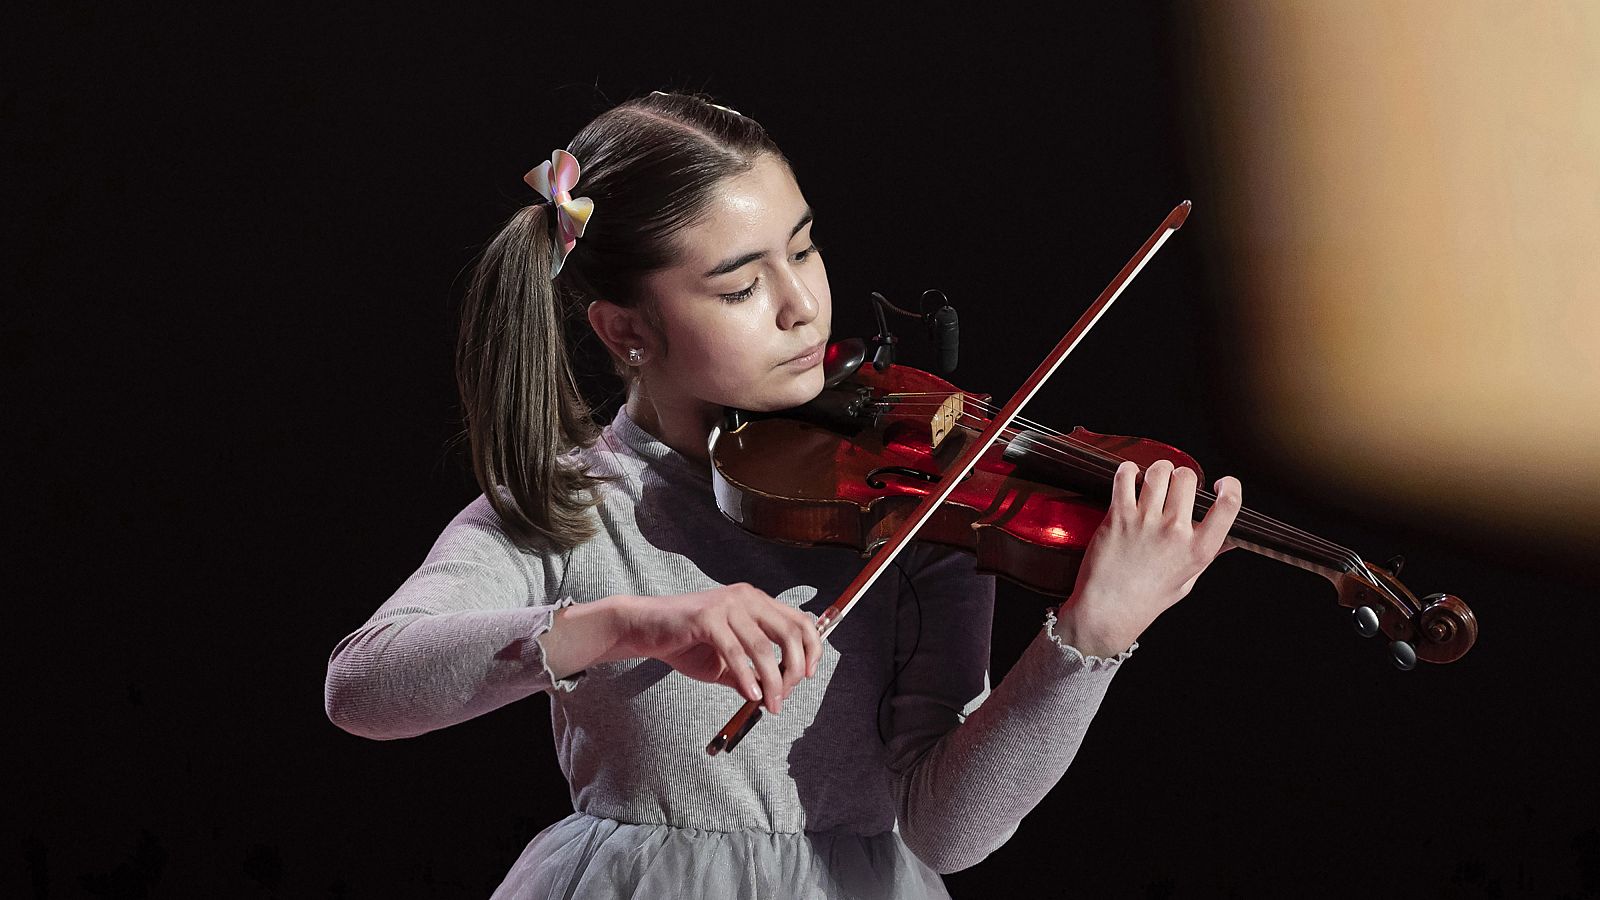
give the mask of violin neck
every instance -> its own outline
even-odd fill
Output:
[[[1247,508],[1242,508],[1230,531],[1230,536],[1236,545],[1250,551],[1326,577],[1337,583],[1341,576],[1361,566],[1361,560],[1353,551]],[[1209,510],[1217,497],[1209,491],[1196,491],[1195,516],[1197,520]]]

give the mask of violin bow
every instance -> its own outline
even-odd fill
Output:
[[[901,529],[877,548],[866,565],[832,605],[816,619],[818,633],[824,640],[873,584],[960,482],[965,478],[988,447],[1010,425],[1018,413],[1073,350],[1165,242],[1184,224],[1192,205],[1187,200],[1175,207],[1045,358],[976,439],[968,443],[934,491],[930,491],[908,517]],[[747,701],[705,748],[712,757],[724,751],[731,752],[761,718],[760,701]]]

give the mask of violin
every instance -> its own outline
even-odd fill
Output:
[[[1177,448],[1147,438],[1098,434],[1079,427],[1065,433],[1015,416],[1020,407],[1187,214],[1186,202],[1152,236],[1012,401],[998,410],[989,395],[964,391],[934,374],[902,365],[866,365],[866,346],[859,338],[831,344],[824,359],[825,385],[818,397],[798,408],[768,413],[729,409],[708,439],[716,504],[730,519],[752,533],[789,544],[849,546],[871,562],[816,624],[825,637],[910,537],[972,552],[978,569],[1050,596],[1070,596],[1085,549],[1106,514],[1113,475],[1121,462],[1132,459],[1142,470],[1162,458],[1204,476],[1198,462]],[[1327,577],[1362,637],[1387,636],[1389,658],[1402,671],[1418,662],[1447,663],[1461,658],[1476,641],[1477,622],[1470,608],[1456,596],[1438,593],[1419,598],[1399,581],[1400,557],[1380,566],[1333,542],[1247,508],[1241,509],[1229,533],[1235,546]],[[733,748],[761,716],[759,705],[750,700],[706,748],[711,755]],[[1196,494],[1195,519],[1201,519],[1217,497],[1204,489]]]

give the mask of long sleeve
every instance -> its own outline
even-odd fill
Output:
[[[894,773],[898,820],[903,840],[930,867],[945,874],[975,865],[1008,840],[1022,820],[1062,777],[1077,751],[1124,654],[1109,660],[1085,656],[1053,636],[1053,615],[998,686],[988,690],[989,637],[992,629],[994,578],[975,575],[971,556],[934,548],[914,579],[920,602],[902,590],[896,668],[903,666],[891,703],[890,769]]]
[[[325,686],[325,710],[332,723],[350,733],[374,739],[410,737],[470,719],[542,690],[573,689],[582,673],[556,682],[547,666],[539,637],[549,629],[554,612],[571,601],[548,602],[520,552],[499,529],[470,517],[471,506],[446,528],[421,565],[362,627],[341,640],[330,655]]]

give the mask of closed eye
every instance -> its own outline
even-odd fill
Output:
[[[759,282],[759,278],[748,287],[738,292],[718,295],[725,303],[737,303],[745,300],[752,296]]]
[[[751,285],[737,292],[727,293],[718,295],[723,302],[731,304],[742,302],[752,296],[760,282],[759,276]],[[792,259],[797,263],[805,263],[822,249],[814,241],[810,246],[792,255]]]

